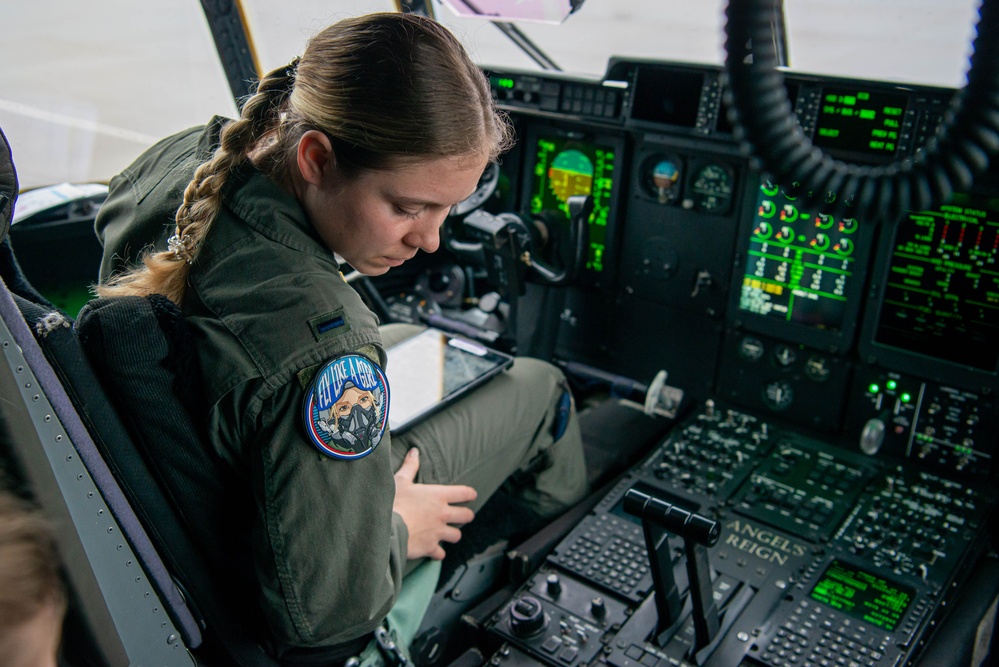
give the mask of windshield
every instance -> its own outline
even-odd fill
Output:
[[[6,2],[0,12],[5,37],[0,42],[0,123],[12,146],[23,189],[63,182],[108,181],[150,144],[172,132],[207,121],[213,114],[232,115],[237,112],[200,3],[192,0],[146,0],[129,4],[107,0],[44,0],[40,2]],[[956,87],[963,86],[978,0],[789,0],[785,4],[789,66],[805,72]],[[520,22],[517,27],[563,71],[599,79],[611,56],[722,64],[725,0],[588,0],[561,25]],[[390,0],[243,0],[242,7],[261,69],[267,70],[287,62],[301,51],[310,35],[337,18],[375,11],[395,11],[396,3]],[[541,67],[487,20],[460,18],[437,0],[431,6],[436,18],[457,33],[477,62],[491,68],[537,70]]]

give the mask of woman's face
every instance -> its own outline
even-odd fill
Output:
[[[355,178],[348,179],[331,170],[322,187],[311,189],[303,200],[307,215],[325,243],[354,269],[366,275],[379,275],[415,256],[419,249],[432,254],[439,246],[439,229],[451,207],[472,194],[487,163],[486,156],[470,155],[456,158],[441,158],[409,163],[389,170],[365,171]]]

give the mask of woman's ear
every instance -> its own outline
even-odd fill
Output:
[[[328,176],[335,165],[331,141],[324,133],[317,130],[308,130],[299,140],[297,152],[297,163],[303,178],[307,183],[322,188],[324,179]]]

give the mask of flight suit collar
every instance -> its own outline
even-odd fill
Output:
[[[324,255],[336,263],[335,256],[325,245],[315,230],[297,199],[261,172],[251,162],[246,162],[235,170],[223,191],[223,203],[244,223],[261,235],[275,242],[300,251]],[[199,161],[208,160],[220,144],[220,134],[224,126],[232,120],[216,115],[206,126],[198,142],[197,151]]]

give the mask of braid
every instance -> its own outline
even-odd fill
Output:
[[[142,265],[112,278],[96,289],[99,296],[111,296],[163,294],[176,303],[182,304],[190,268],[221,206],[221,192],[231,173],[247,159],[248,150],[268,131],[279,125],[281,111],[293,88],[298,62],[298,57],[292,63],[268,73],[259,83],[256,92],[246,99],[239,119],[226,125],[220,134],[220,143],[210,160],[199,165],[184,192],[183,202],[175,214],[175,234],[169,238],[167,250],[147,254],[142,257]]]

